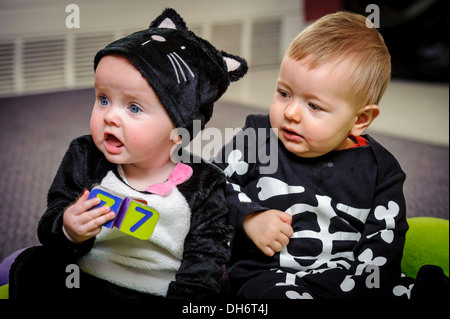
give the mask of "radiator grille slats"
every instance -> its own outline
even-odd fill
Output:
[[[0,39],[0,97],[22,93],[30,93],[92,86],[94,78],[93,65],[93,60],[95,53],[116,38],[124,36],[136,30],[124,29],[111,32],[100,32],[96,31],[79,33],[35,37],[25,36],[15,39]],[[216,22],[209,26],[209,32],[205,32],[206,25],[197,24],[193,26],[195,32],[201,36],[208,35],[212,43],[219,49],[238,55],[244,54],[251,67],[257,67],[278,64],[280,60],[280,43],[282,19],[277,17],[268,19],[256,19],[251,22],[251,29],[249,43],[243,43],[244,21],[237,20]],[[244,50],[243,46],[247,46]]]

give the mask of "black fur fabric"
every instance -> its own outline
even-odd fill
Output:
[[[10,272],[10,298],[15,299],[64,298],[70,296],[86,298],[82,291],[93,290],[104,296],[118,297],[123,289],[102,280],[91,278],[84,274],[89,284],[76,291],[68,290],[61,279],[67,277],[64,268],[89,252],[95,241],[94,237],[80,244],[74,244],[66,238],[62,230],[62,219],[64,210],[76,200],[83,190],[99,183],[110,170],[115,170],[115,165],[111,164],[96,147],[91,136],[82,136],[73,141],[65,155],[48,194],[48,207],[38,226],[38,236],[44,247],[32,248],[23,252],[16,260]],[[221,298],[223,292],[220,282],[223,271],[223,265],[229,261],[230,251],[228,244],[232,236],[232,228],[227,225],[226,218],[228,211],[224,195],[226,179],[222,171],[213,165],[193,156],[186,156],[192,160],[186,164],[192,166],[193,174],[191,178],[177,187],[184,196],[191,209],[191,225],[184,244],[183,260],[174,281],[170,283],[166,298],[185,299]],[[154,297],[127,289],[124,298],[138,299]]]
[[[248,69],[247,63],[243,58],[218,50],[211,44],[188,30],[184,21],[174,9],[167,9],[152,22],[149,29],[140,31],[113,42],[97,53],[94,62],[94,69],[105,55],[114,54],[124,55],[141,73],[153,89],[174,123],[175,127],[187,129],[192,140],[193,136],[193,120],[200,120],[202,130],[212,115],[214,102],[218,100],[226,90],[231,82],[236,81],[243,77]]]
[[[138,32],[112,43],[97,53],[94,63],[96,68],[99,62],[105,55],[118,54],[125,56],[140,72],[154,90],[176,127],[186,129],[193,139],[194,120],[199,120],[202,128],[211,117],[214,103],[226,90],[230,83],[244,76],[247,71],[247,65],[244,59],[218,50],[209,43],[188,30],[185,23],[175,10],[167,9],[152,22],[149,29]],[[96,147],[91,136],[83,136],[73,141],[65,155],[48,193],[47,210],[38,224],[38,236],[43,246],[28,249],[18,256],[10,272],[10,298],[37,298],[98,297],[95,292],[102,296],[121,297],[136,299],[155,297],[118,286],[83,273],[80,279],[85,282],[80,289],[68,290],[63,283],[66,266],[89,252],[95,243],[95,237],[80,244],[74,244],[66,238],[63,232],[63,214],[66,208],[77,200],[84,190],[100,183],[110,170],[118,175],[116,165],[111,164]],[[227,206],[224,195],[226,181],[225,176],[216,166],[189,155],[190,160],[184,162],[193,168],[193,176],[178,187],[188,204],[191,211],[190,229],[185,239],[182,261],[175,278],[168,287],[167,298],[216,298],[221,296],[222,290],[220,282],[223,272],[223,265],[228,262],[230,255],[229,243],[233,230],[226,224]]]

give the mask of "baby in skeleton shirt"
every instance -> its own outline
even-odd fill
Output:
[[[269,114],[248,116],[244,127],[214,160],[228,176],[227,197],[229,209],[229,220],[236,233],[232,243],[232,259],[228,270],[232,296],[239,299],[272,298],[303,299],[322,298],[414,298],[414,280],[401,275],[401,262],[407,226],[403,186],[405,175],[395,157],[370,136],[363,134],[380,112],[379,102],[390,80],[391,68],[389,52],[380,34],[363,16],[345,12],[339,12],[321,18],[298,35],[291,44],[282,61],[279,75]]]

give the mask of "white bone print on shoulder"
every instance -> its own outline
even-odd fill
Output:
[[[231,176],[235,173],[239,174],[237,175],[242,175],[246,174],[248,170],[249,164],[242,160],[243,159],[243,155],[241,151],[236,149],[231,152],[230,153],[227,160],[228,166],[224,171],[224,172],[227,176]]]
[[[305,188],[301,186],[292,186],[282,181],[272,177],[263,177],[258,180],[257,187],[261,189],[258,194],[258,198],[261,200],[266,200],[272,197],[277,196],[290,194],[297,193],[303,193],[305,190]]]
[[[242,191],[240,186],[234,183],[228,182],[227,180],[227,183],[231,185],[234,191],[239,192],[238,195],[238,199],[239,199],[241,203],[250,203],[251,201],[251,199],[244,193]]]

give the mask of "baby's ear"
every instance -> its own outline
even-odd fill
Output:
[[[185,22],[181,16],[173,9],[169,8],[168,8],[163,11],[161,15],[159,16],[152,22],[151,23],[149,28],[164,28],[182,30],[188,30],[188,29]]]
[[[358,112],[356,121],[350,133],[354,136],[358,136],[362,135],[379,114],[380,112],[378,105],[369,105],[362,107]]]
[[[246,60],[240,57],[232,55],[223,51],[221,51],[223,58],[224,61],[227,67],[228,72],[230,81],[233,82],[237,81],[244,76],[247,72],[248,68]]]

